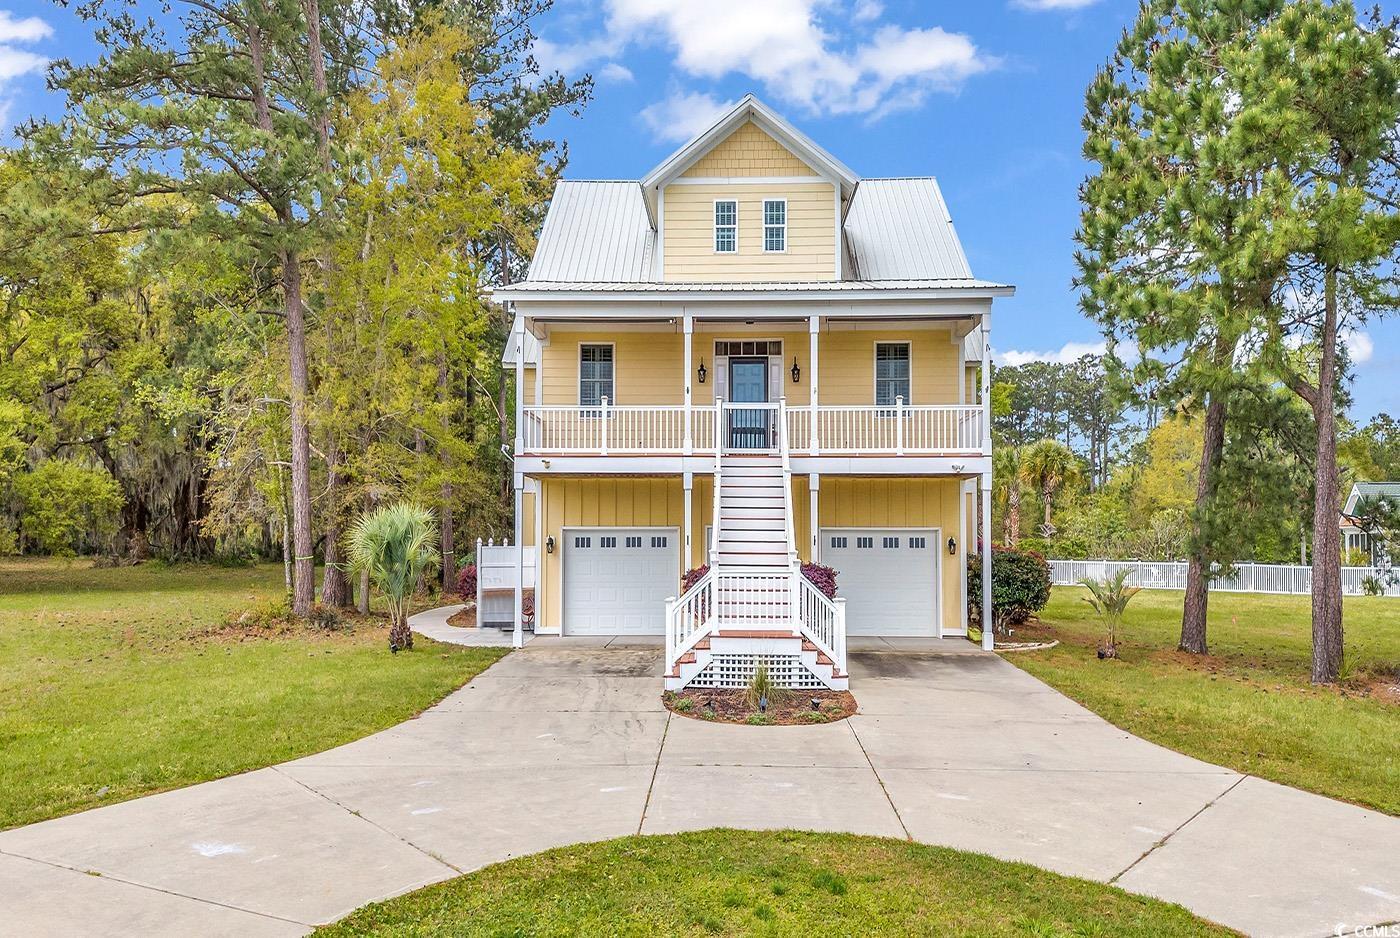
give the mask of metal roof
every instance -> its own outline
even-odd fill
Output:
[[[884,295],[909,293],[983,296],[1010,295],[1015,288],[1005,284],[971,278],[911,279],[876,281],[810,281],[692,282],[660,281],[625,283],[602,281],[571,281],[549,282],[531,280],[492,290],[496,300],[540,299],[553,294],[602,294],[614,296],[618,294],[688,296],[760,294],[766,295],[789,294],[808,296],[816,294],[869,294]]]
[[[1355,511],[1357,501],[1361,498],[1366,497],[1384,496],[1400,501],[1400,481],[1389,481],[1385,482],[1355,482],[1343,508],[1343,514],[1349,516]]]
[[[562,180],[557,183],[526,281],[600,281],[635,283],[652,279],[656,236],[638,183],[634,181],[584,181]]]
[[[523,344],[525,352],[525,366],[534,366],[539,363],[541,355],[540,340],[528,330],[518,330],[513,328],[507,339],[506,345],[501,360],[504,365],[514,365],[518,357],[519,345]],[[523,337],[523,343],[516,342],[518,336]],[[516,316],[517,324],[521,318]]]
[[[854,275],[860,279],[878,281],[911,278],[970,278],[971,272],[937,183],[932,177],[863,180],[857,188],[846,217],[844,228],[849,252],[855,266]]]

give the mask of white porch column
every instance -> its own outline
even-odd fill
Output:
[[[986,652],[994,649],[994,635],[992,611],[992,474],[990,470],[980,476],[981,512],[982,594],[981,600],[982,630],[982,647]]]
[[[543,513],[543,481],[537,478],[529,480],[534,496],[534,544],[536,551],[534,560],[536,583],[534,590],[535,626],[537,632],[543,622],[543,614],[545,606],[545,578],[543,574],[544,552]],[[521,540],[523,554],[523,536]]]
[[[690,455],[693,450],[692,381],[693,349],[693,315],[686,311],[683,316],[684,366],[684,418],[683,455]],[[689,522],[685,534],[688,549]],[[687,501],[687,510],[689,510],[689,501]],[[689,482],[686,489],[689,491]]]
[[[821,541],[819,527],[820,474],[814,472],[809,475],[809,526],[811,542],[810,555],[812,563],[821,563]]]
[[[692,560],[691,535],[693,524],[693,472],[686,470],[683,474],[684,506],[684,529],[682,533],[682,569],[681,574],[692,568]]]
[[[814,457],[819,451],[818,417],[819,395],[819,341],[820,317],[812,314],[809,318],[809,350],[810,392],[809,451]]]
[[[518,457],[523,448],[523,409],[524,379],[524,326],[522,317],[517,316],[513,323],[513,338],[517,352],[515,363],[515,424],[513,456]],[[518,501],[519,483],[517,483],[517,504],[516,508],[517,522],[517,545],[519,542],[519,515],[520,509]]]
[[[981,323],[982,341],[982,359],[980,399],[983,415],[983,428],[982,448],[984,455],[990,456],[992,444],[992,419],[990,393],[992,365],[990,347],[990,312],[983,314]],[[990,540],[989,529],[983,539]]]
[[[516,550],[516,571],[514,596],[512,648],[523,648],[523,475],[517,471],[514,475],[514,542]]]

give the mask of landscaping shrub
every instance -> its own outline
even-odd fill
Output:
[[[992,608],[995,631],[1005,634],[1009,625],[1023,622],[1042,609],[1049,600],[1051,583],[1049,566],[1042,556],[1032,551],[993,547]],[[982,569],[980,556],[971,556],[968,565],[968,593],[969,615],[972,621],[979,622],[982,590]]]
[[[835,599],[837,591],[837,571],[831,567],[816,563],[802,563],[801,570],[803,576],[825,595],[829,599]]]
[[[709,570],[709,564],[703,564],[684,572],[682,577],[681,588],[681,593],[683,594],[693,587]]]
[[[456,591],[459,596],[475,599],[477,586],[477,569],[475,563],[469,563],[458,570],[456,582]]]

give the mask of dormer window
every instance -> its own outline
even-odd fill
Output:
[[[786,252],[786,213],[787,203],[786,199],[765,199],[763,203],[764,237],[763,243],[765,252]]]
[[[714,205],[714,248],[716,253],[737,253],[737,200],[715,200]]]

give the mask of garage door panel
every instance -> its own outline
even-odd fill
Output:
[[[932,636],[937,634],[938,586],[938,530],[932,529],[823,528],[822,561],[837,570],[839,595],[846,597],[848,635],[903,635]]]
[[[566,534],[563,568],[564,633],[569,634],[663,634],[665,599],[677,594],[679,577],[679,540],[674,528],[612,528]]]

